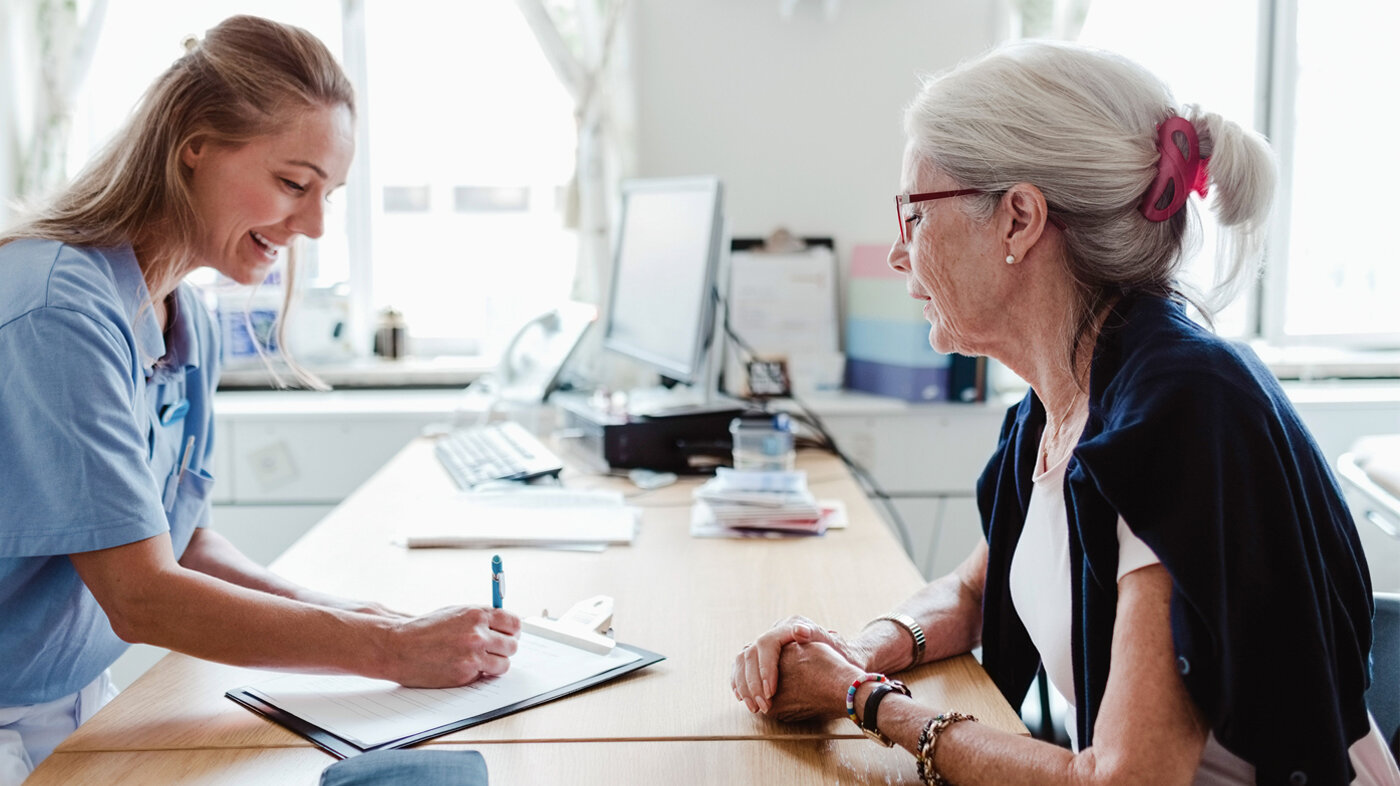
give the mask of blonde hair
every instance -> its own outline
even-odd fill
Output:
[[[1219,116],[1188,105],[1179,112],[1168,87],[1142,67],[1116,55],[1075,45],[1021,41],[926,80],[905,114],[905,130],[917,153],[964,186],[989,191],[984,198],[961,200],[969,214],[989,218],[1001,193],[1018,183],[1031,183],[1042,191],[1052,215],[1064,223],[1063,237],[1077,297],[1069,338],[1071,362],[1102,306],[1117,296],[1132,292],[1152,293],[1191,301],[1207,318],[1232,300],[1257,271],[1274,189],[1275,169],[1271,151],[1263,138]],[[1158,171],[1157,125],[1179,113],[1197,130],[1201,154],[1209,157],[1211,206],[1222,226],[1214,287],[1207,293],[1192,292],[1179,278],[1185,250],[1199,234],[1194,205],[1161,222],[1150,222],[1138,208]]]
[[[299,112],[310,108],[343,106],[354,112],[353,87],[322,41],[303,29],[257,17],[242,15],[230,17],[208,31],[203,41],[186,39],[186,52],[147,89],[131,118],[90,164],[47,205],[31,213],[24,222],[0,236],[0,245],[18,238],[40,238],[93,247],[138,246],[143,275],[152,293],[172,287],[180,275],[198,264],[195,250],[202,219],[193,210],[187,173],[180,160],[181,150],[195,139],[232,147],[283,131]],[[285,322],[295,292],[296,268],[294,255],[287,255],[286,294],[276,333],[287,363],[299,380],[315,388],[325,384],[299,367],[286,351]]]

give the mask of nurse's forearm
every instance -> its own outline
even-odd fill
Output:
[[[386,610],[376,604],[342,598],[305,587],[284,578],[249,558],[230,542],[216,531],[201,527],[196,529],[189,544],[180,560],[182,566],[239,586],[299,601],[346,610],[402,616]]]
[[[393,622],[390,618],[307,603],[238,586],[191,570],[180,569],[151,583],[149,592],[127,604],[119,620],[113,619],[113,628],[124,640],[155,645],[202,658],[239,666],[292,668],[314,672],[360,674],[392,679],[387,669]]]
[[[162,535],[111,549],[70,555],[70,560],[107,615],[117,635],[128,641],[146,643],[233,665],[292,668],[326,672],[356,673],[393,679],[396,619],[318,606],[239,586],[176,564],[168,535]]]

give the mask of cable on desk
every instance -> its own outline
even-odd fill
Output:
[[[819,439],[802,438],[796,441],[796,447],[813,447],[826,450],[836,456],[849,469],[864,493],[880,502],[891,526],[911,560],[915,559],[911,533],[895,506],[893,500],[866,469],[840,449],[835,440],[819,416],[789,390],[788,397],[799,409],[799,413],[789,415],[817,433]],[[727,306],[724,310],[723,330],[739,348],[745,360],[757,359],[758,353],[731,327]],[[744,401],[766,409],[767,400],[755,397],[742,397]],[[724,303],[717,289],[712,290],[717,302]]]

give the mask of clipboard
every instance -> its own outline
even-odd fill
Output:
[[[840,349],[839,284],[834,244],[830,237],[793,238],[780,230],[768,239],[738,238],[732,239],[727,288],[727,327],[738,340],[725,342],[723,389],[734,396],[781,395],[841,387],[844,357]],[[782,378],[787,391],[753,390],[744,361],[767,361],[782,368],[772,376]]]
[[[634,660],[552,689],[468,717],[464,717],[372,744],[365,744],[335,733],[281,706],[276,699],[254,685],[229,690],[224,694],[227,698],[305,738],[316,746],[338,759],[348,758],[372,751],[404,748],[524,710],[606,683],[631,672],[645,668],[665,659],[663,655],[619,643],[614,649],[637,655]]]

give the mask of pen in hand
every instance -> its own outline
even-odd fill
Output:
[[[493,608],[499,609],[503,607],[503,584],[504,578],[502,561],[499,555],[493,555],[491,566],[492,572],[492,602]]]

